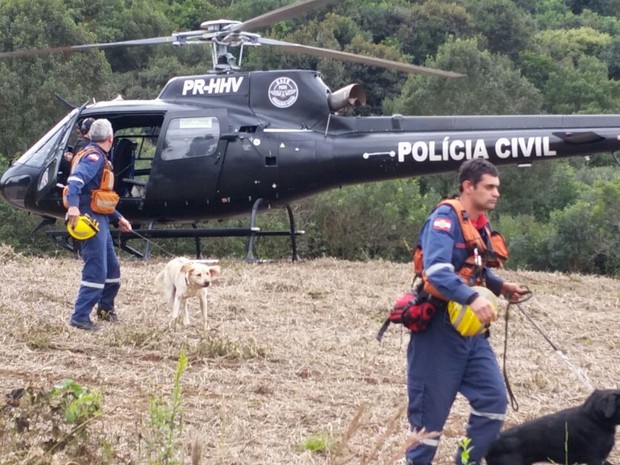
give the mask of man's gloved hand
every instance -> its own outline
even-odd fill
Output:
[[[501,291],[502,295],[510,302],[515,303],[520,301],[525,298],[529,294],[532,292],[525,286],[509,282],[503,284]]]

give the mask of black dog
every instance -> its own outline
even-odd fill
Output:
[[[616,425],[620,424],[620,390],[595,390],[581,406],[571,408],[538,418],[502,432],[497,440],[492,443],[486,458],[487,465],[530,465],[537,462],[551,462],[559,464],[582,464],[595,465],[610,464],[606,460],[614,445]]]

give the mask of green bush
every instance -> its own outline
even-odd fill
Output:
[[[307,201],[303,218],[306,225],[304,229],[311,231],[311,237],[307,238],[306,254],[313,257],[325,255],[352,260],[365,260],[379,258],[398,261],[411,260],[411,250],[415,245],[420,228],[429,212],[438,199],[435,195],[421,195],[418,181],[414,179],[403,179],[394,181],[350,186],[337,190],[330,191]]]
[[[55,244],[49,239],[41,231],[33,235],[32,233],[41,220],[38,216],[19,210],[5,202],[4,199],[0,199],[0,243],[10,246],[22,253],[38,255],[45,254],[54,254],[61,250],[59,246]]]
[[[512,217],[513,216],[503,215],[498,222],[493,222],[493,227],[504,235],[509,247],[510,252],[510,256],[506,263],[507,269],[513,269],[550,270],[551,268],[549,257],[548,242],[550,237],[554,232],[553,228],[547,223],[540,223],[531,215],[523,215]]]
[[[551,221],[554,228],[554,234],[549,238],[550,264],[552,268],[561,271],[616,275],[620,273],[620,224],[618,220],[620,213],[620,205],[617,200],[620,196],[620,178],[608,182],[604,181],[597,181],[593,188],[577,203],[561,211],[554,212]]]

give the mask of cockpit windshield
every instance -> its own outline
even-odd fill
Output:
[[[36,167],[43,167],[49,156],[53,156],[53,150],[57,145],[60,140],[70,129],[68,126],[74,121],[76,114],[80,109],[76,108],[58,123],[33,146],[16,161],[15,164],[21,164]]]

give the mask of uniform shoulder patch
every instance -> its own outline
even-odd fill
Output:
[[[451,220],[448,218],[442,217],[438,217],[433,221],[433,225],[432,226],[434,230],[446,231],[450,231],[451,227]]]
[[[96,153],[90,153],[87,157],[88,160],[95,162],[99,160],[99,155]]]

